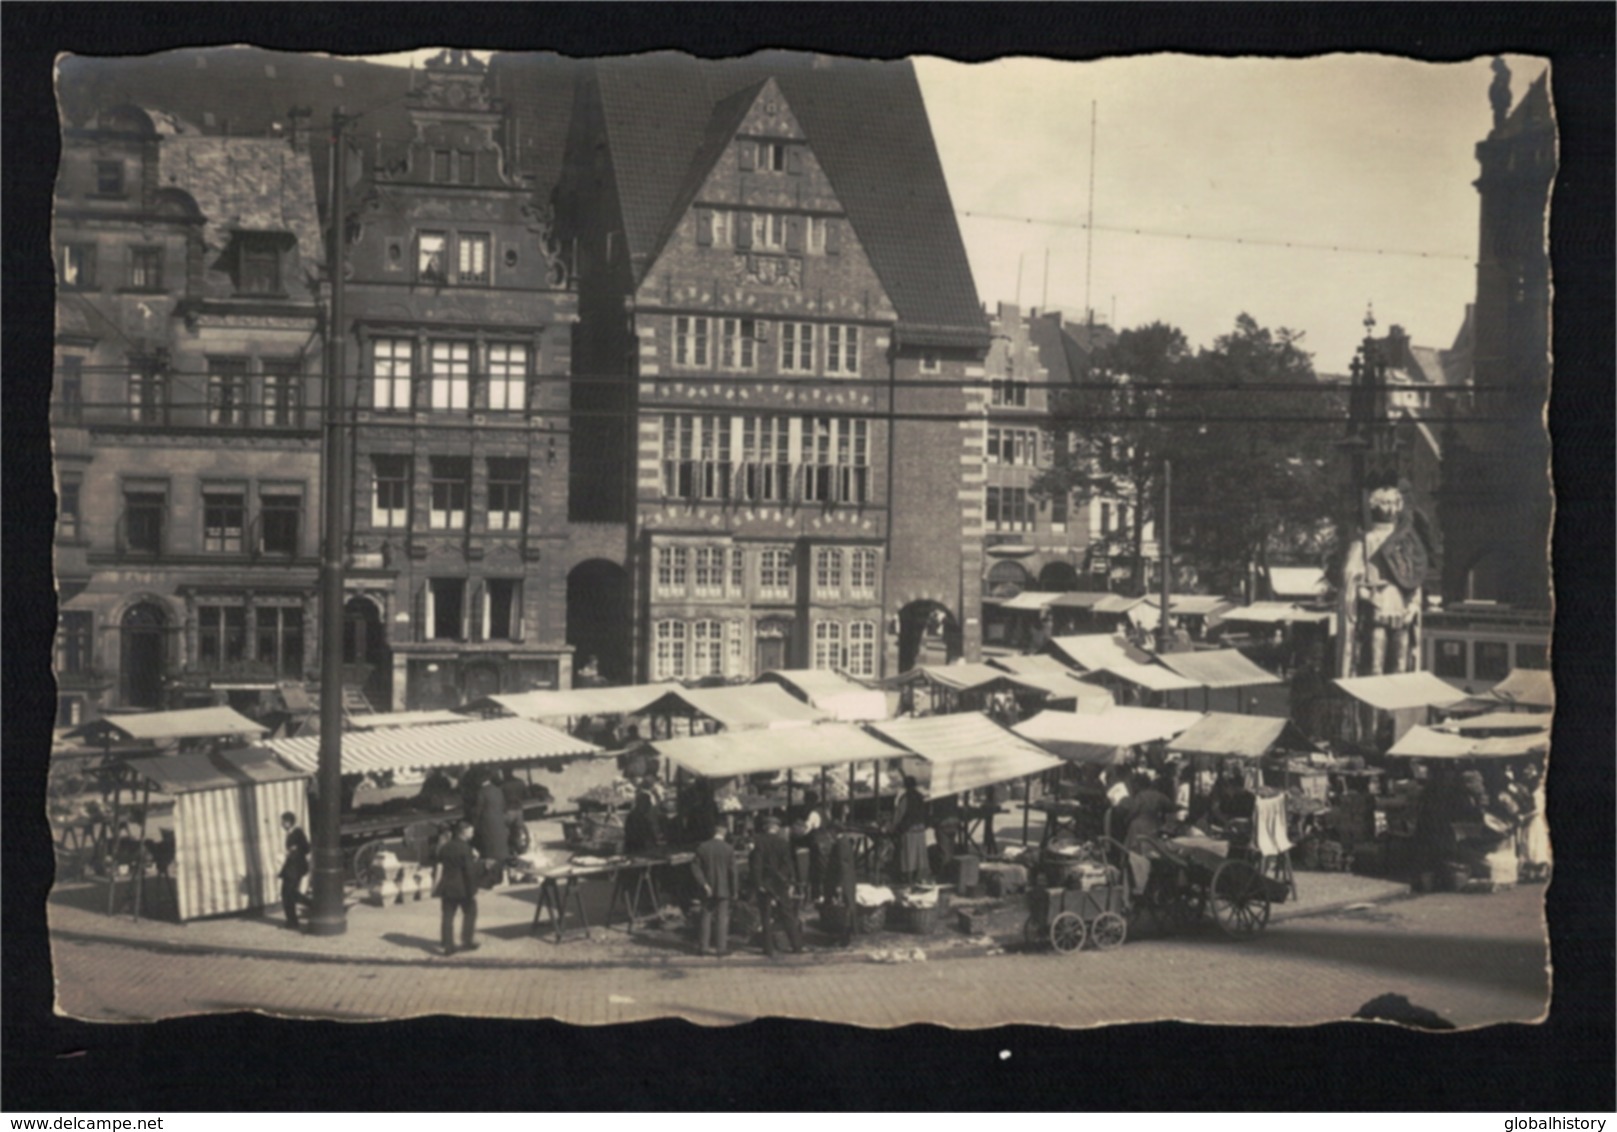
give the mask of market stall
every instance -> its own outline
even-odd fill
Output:
[[[1151,655],[1135,648],[1122,639],[1104,633],[1054,638],[1045,646],[1046,653],[1061,657],[1085,672],[1084,680],[1115,691],[1119,702],[1146,698],[1166,698],[1168,693],[1194,690],[1203,686],[1153,662]]]
[[[1380,711],[1391,712],[1404,710],[1452,707],[1468,698],[1466,693],[1429,672],[1410,672],[1336,679],[1335,685],[1354,699]]]
[[[445,710],[411,711],[349,715],[346,720],[346,726],[349,731],[366,731],[446,724],[457,724],[469,722],[471,717],[457,712]]]
[[[1235,648],[1200,651],[1161,653],[1156,658],[1158,663],[1180,677],[1194,682],[1202,688],[1202,711],[1212,710],[1211,694],[1214,690],[1234,692],[1234,708],[1239,712],[1249,710],[1250,705],[1243,693],[1245,689],[1285,683],[1281,678],[1255,664]],[[1190,706],[1182,701],[1180,707]]]
[[[1554,708],[1555,694],[1552,673],[1546,670],[1526,669],[1513,669],[1507,674],[1506,678],[1487,692],[1486,696],[1512,708],[1530,711],[1550,711]]]
[[[1108,592],[1069,592],[1058,595],[1049,606],[1053,631],[1059,635],[1071,634],[1081,629],[1096,632],[1114,632],[1126,626],[1128,612],[1142,602],[1142,598],[1124,596]]]
[[[977,712],[1014,702],[1018,713],[1023,715],[1029,707],[1040,706],[1052,693],[1048,687],[983,663],[958,663],[935,666],[920,665],[889,680],[889,686],[911,689],[911,697],[917,689],[926,692],[931,714],[948,714]]]
[[[1167,744],[1168,752],[1209,760],[1233,759],[1259,760],[1279,751],[1315,751],[1319,747],[1288,719],[1217,712],[1209,712]]]
[[[668,691],[642,711],[651,721],[650,738],[672,739],[682,730],[688,735],[702,735],[702,728],[731,731],[795,729],[830,720],[830,713],[803,702],[777,684],[764,683],[713,688],[680,688]]]
[[[1081,674],[1054,657],[1045,655],[990,658],[986,663],[1009,673],[1021,681],[1046,688],[1051,696],[1046,706],[1059,708],[1067,702],[1073,705],[1069,710],[1085,713],[1105,712],[1113,705],[1113,697],[1106,689],[1080,679]]]
[[[752,681],[754,685],[772,683],[780,686],[803,702],[829,714],[835,720],[849,722],[886,719],[891,715],[887,693],[871,688],[837,672],[815,669],[781,669],[764,673]]]
[[[1016,732],[1068,761],[1089,765],[1114,766],[1124,763],[1130,750],[1145,744],[1173,739],[1203,719],[1201,712],[1115,706],[1106,711],[1094,714],[1045,711],[1015,726]]]
[[[155,747],[175,744],[182,748],[208,743],[227,745],[243,743],[266,734],[270,729],[228,707],[213,706],[180,710],[113,714],[72,729],[65,733],[65,739],[80,739],[89,744],[107,746],[132,743],[147,743]]]
[[[1196,594],[1171,594],[1169,598],[1168,615],[1171,623],[1176,629],[1184,631],[1191,639],[1197,639],[1204,635],[1211,621],[1215,621],[1227,611],[1235,607],[1235,603],[1221,596]],[[1129,611],[1129,618],[1137,627],[1148,632],[1156,632],[1161,622],[1161,597],[1156,595],[1149,595]]]
[[[292,812],[300,825],[307,825],[307,772],[285,768],[262,750],[251,749],[216,753],[150,757],[126,760],[129,786],[142,792],[140,843],[145,848],[150,795],[154,789],[175,798],[172,825],[172,860],[167,859],[167,850],[142,854],[131,874],[134,915],[140,915],[148,859],[157,867],[157,877],[171,887],[176,917],[181,921],[260,908],[278,900],[278,875],[283,856],[285,835],[279,823],[282,813]],[[120,878],[114,872],[109,895],[110,913]]]

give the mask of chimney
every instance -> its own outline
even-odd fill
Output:
[[[1389,329],[1386,341],[1386,360],[1388,365],[1398,368],[1409,368],[1411,359],[1409,350],[1410,340],[1404,329],[1399,325],[1393,324]]]
[[[288,113],[288,128],[292,146],[296,152],[305,154],[309,152],[310,130],[312,110],[308,108],[294,107]]]

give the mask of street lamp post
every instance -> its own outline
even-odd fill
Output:
[[[344,577],[344,500],[347,483],[344,407],[344,338],[343,286],[345,253],[346,121],[339,107],[332,111],[331,140],[332,150],[328,250],[330,295],[323,405],[324,443],[320,605],[321,641],[320,730],[313,837],[312,905],[308,919],[312,935],[333,936],[346,932],[340,837],[343,717],[342,684]]]

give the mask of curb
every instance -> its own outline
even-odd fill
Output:
[[[773,969],[871,962],[864,951],[810,951],[800,958],[734,954],[722,961],[688,954],[653,956],[631,962],[515,959],[495,957],[469,958],[424,955],[419,957],[357,956],[266,947],[222,946],[166,940],[136,939],[120,935],[71,929],[50,929],[51,940],[116,946],[162,954],[222,956],[311,964],[438,968],[461,968],[565,971],[617,967],[727,969],[739,967]],[[1416,898],[1407,887],[1369,899],[1344,900],[1305,909],[1281,907],[1270,916],[1270,923],[1332,915],[1360,905],[1378,905]],[[997,942],[987,945],[963,944],[928,952],[927,961],[986,957],[991,952],[1005,952],[1004,944]],[[924,942],[911,945],[925,949]]]

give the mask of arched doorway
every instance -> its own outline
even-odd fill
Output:
[[[574,647],[574,671],[583,671],[593,661],[602,680],[609,684],[620,685],[630,683],[633,677],[630,624],[630,590],[627,572],[620,564],[603,559],[590,559],[576,566],[568,573],[567,588],[566,641]]]
[[[899,672],[905,672],[919,664],[945,664],[959,658],[962,653],[962,640],[959,622],[949,610],[938,602],[924,599],[908,603],[899,611]]]
[[[142,601],[130,607],[123,616],[121,624],[121,698],[124,706],[157,709],[163,707],[163,690],[166,662],[167,615],[160,605],[151,601]]]
[[[1079,589],[1079,581],[1076,569],[1071,564],[1064,561],[1052,561],[1044,566],[1039,574],[1038,583],[1040,590],[1047,592],[1072,592]]]
[[[381,611],[376,602],[365,596],[354,596],[344,605],[343,659],[345,684],[361,686],[368,702],[377,711],[389,711],[392,707],[392,659]]]
[[[792,641],[793,619],[789,617],[767,617],[758,621],[755,633],[754,673],[759,674],[774,670],[790,668],[792,664]]]
[[[987,589],[985,596],[1004,599],[1014,597],[1030,586],[1033,580],[1026,568],[1014,561],[1000,561],[990,568],[986,579]]]

